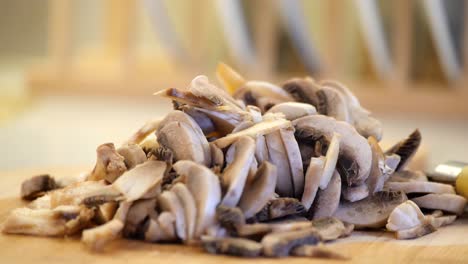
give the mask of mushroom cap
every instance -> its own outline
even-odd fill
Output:
[[[348,167],[342,164],[348,162],[352,162],[355,166],[356,171],[346,175],[346,172],[340,171],[348,185],[363,183],[369,175],[371,167],[372,157],[372,153],[369,145],[366,139],[357,133],[357,132],[352,126],[345,122],[337,121],[333,118],[321,115],[310,115],[312,116],[302,117],[292,122],[297,131],[303,131],[311,134],[315,139],[324,136],[329,142],[335,133],[341,134],[340,146],[340,156],[338,160],[338,165],[343,165],[340,167]]]
[[[286,119],[291,121],[301,117],[317,114],[317,110],[316,109],[313,105],[304,103],[294,102],[283,102],[285,103],[280,103],[275,105],[268,110],[267,113],[283,113]]]
[[[285,82],[281,87],[290,94],[296,100],[294,101],[310,104],[314,106],[318,106],[318,99],[316,93],[320,87],[313,79],[308,77],[304,78],[293,78]]]
[[[316,92],[317,94],[318,102],[317,106],[317,110],[320,114],[329,116],[334,118],[337,120],[346,122],[350,123],[351,121],[350,115],[348,109],[347,103],[345,99],[341,93],[332,88],[326,86],[321,88]]]

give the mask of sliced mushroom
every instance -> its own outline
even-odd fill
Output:
[[[381,191],[369,196],[362,200],[355,202],[342,201],[334,214],[335,217],[344,222],[354,224],[356,228],[379,228],[384,226],[389,216],[393,209],[408,199],[403,192]]]
[[[151,134],[147,136],[144,140],[139,143],[139,145],[148,157],[151,152],[154,152],[160,147],[156,137],[155,133],[151,133]]]
[[[394,209],[389,216],[386,225],[386,229],[390,231],[396,231],[408,229],[413,228],[420,225],[424,222],[425,216],[417,205],[413,201],[408,200],[394,208]]]
[[[306,229],[311,227],[311,222],[306,220],[307,221],[291,221],[283,220],[283,221],[272,223],[262,223],[246,224],[237,226],[236,232],[238,236],[247,238],[252,239],[256,241],[260,241],[264,236],[270,233],[279,232],[286,232]]]
[[[319,90],[320,86],[316,84],[314,80],[308,77],[304,78],[293,78],[289,80],[282,85],[282,88],[294,97],[295,101],[310,104],[314,106],[318,106],[318,100],[316,92]]]
[[[266,135],[265,137],[268,149],[270,160],[270,162],[276,166],[278,175],[277,178],[276,188],[276,192],[281,196],[286,197],[294,197],[294,190],[291,173],[290,164],[288,159],[286,150],[282,140],[281,134],[279,130]]]
[[[46,194],[34,200],[27,205],[28,208],[35,209],[52,209],[51,202],[51,196],[50,194]]]
[[[114,201],[110,202],[108,202],[101,205],[96,209],[96,213],[95,217],[97,222],[101,224],[107,223],[107,222],[111,221],[115,214],[118,207],[118,203]]]
[[[334,89],[329,87],[323,86],[316,93],[318,99],[317,110],[320,114],[329,116],[335,118],[336,120],[343,121],[349,123],[351,122],[350,115],[348,109],[347,103],[343,95],[339,92]]]
[[[302,160],[300,150],[297,142],[294,136],[294,127],[279,129],[279,131],[284,148],[287,155],[287,160],[289,161],[289,165],[294,193],[294,197],[299,198],[301,197],[303,192],[304,186],[304,176]]]
[[[266,161],[269,161],[270,157],[269,158],[268,148],[266,142],[265,136],[264,135],[260,135],[255,138],[256,141],[255,158],[259,164],[260,164]]]
[[[208,227],[215,222],[216,212],[216,208],[221,199],[221,191],[218,177],[209,169],[203,166],[190,161],[184,160],[185,161],[180,161],[174,164],[173,168],[183,179],[183,180],[194,197],[197,210],[197,217],[194,238],[199,238],[205,230]]]
[[[156,206],[156,199],[149,199],[145,200],[141,200],[135,201],[129,209],[128,214],[126,218],[125,225],[123,231],[123,237],[133,238],[137,237],[140,226],[142,225],[144,221],[151,213],[151,212],[155,212]]]
[[[286,119],[291,121],[296,119],[302,117],[310,115],[317,114],[317,112],[316,108],[312,105],[304,103],[292,102],[286,102],[284,103],[280,103],[275,105],[266,112],[269,113],[282,113]]]
[[[434,226],[435,228],[439,228],[439,227],[451,224],[456,220],[457,216],[455,215],[448,215],[446,216],[441,216],[437,217],[431,216],[426,216],[426,217],[433,227]]]
[[[366,139],[359,135],[353,127],[346,123],[326,116],[318,115],[310,115],[312,116],[302,117],[292,122],[298,132],[304,134],[308,135],[312,138],[318,139],[324,136],[329,142],[335,133],[341,134],[341,138],[339,147],[340,151],[340,155],[338,159],[337,168],[339,170],[340,174],[348,185],[363,183],[367,178],[371,169],[372,153],[369,145]]]
[[[140,146],[136,144],[128,144],[130,145],[125,145],[116,150],[120,155],[124,157],[124,162],[126,166],[127,169],[129,170],[135,167],[135,166],[144,162],[147,160],[146,154]]]
[[[211,155],[212,159],[212,163],[210,167],[217,167],[221,169],[224,167],[225,158],[224,155],[223,151],[213,143],[210,143]]]
[[[328,241],[335,240],[341,237],[346,236],[347,232],[347,228],[345,227],[344,223],[337,219],[333,217],[326,217],[324,218],[318,219],[311,221],[312,227],[314,227],[320,236],[322,241]]]
[[[396,232],[396,238],[399,239],[412,239],[420,237],[431,233],[436,231],[436,229],[430,222],[426,221],[425,220],[422,224],[412,228],[408,229],[400,230]]]
[[[50,208],[54,208],[61,205],[80,205],[86,198],[98,195],[105,195],[106,193],[115,197],[120,196],[120,193],[109,186],[103,181],[87,181],[83,182],[78,182],[70,185],[64,188],[52,191],[49,193],[50,197]]]
[[[47,174],[35,176],[23,182],[21,186],[21,198],[27,200],[33,200],[44,195],[48,191],[55,189],[58,187],[56,182],[54,178]]]
[[[262,249],[262,244],[248,239],[242,238],[224,238],[206,237],[202,237],[202,245],[205,250],[209,253],[214,254],[224,254],[243,257],[257,257],[261,255]]]
[[[120,178],[115,181],[112,186],[117,190],[121,192],[125,197],[127,201],[134,201],[144,197],[148,193],[152,190],[158,190],[152,194],[157,195],[161,190],[161,186],[163,177],[167,167],[166,163],[161,161],[147,161],[139,165],[123,174]]]
[[[319,190],[316,198],[310,210],[309,209],[309,214],[311,214],[313,219],[318,219],[326,217],[330,217],[334,214],[337,209],[340,202],[341,190],[341,178],[338,172],[336,170],[329,182],[327,187],[323,190]]]
[[[417,128],[415,131],[410,134],[407,138],[399,142],[392,147],[388,150],[386,152],[387,155],[396,154],[401,157],[401,160],[395,171],[399,171],[405,169],[408,164],[412,158],[415,154],[421,142],[421,136],[420,132]]]
[[[282,232],[272,233],[267,235],[262,239],[261,243],[263,246],[263,252],[265,256],[272,257],[284,257],[289,255],[292,249],[298,246],[307,245],[314,245],[320,242],[320,236],[313,227],[308,229],[303,229],[296,231]]]
[[[81,240],[86,246],[92,250],[99,251],[103,249],[108,243],[118,238],[124,226],[123,222],[116,219],[114,219],[104,224],[90,229],[88,229],[83,231]]]
[[[139,144],[149,136],[149,135],[154,133],[158,127],[161,120],[159,119],[154,119],[148,121],[136,132],[124,143],[127,144]]]
[[[241,198],[239,202],[239,206],[242,210],[246,218],[251,218],[263,208],[268,202],[270,198],[274,193],[277,180],[277,171],[276,166],[268,162],[263,162],[258,169],[252,182],[247,183],[246,187],[243,192]]]
[[[167,211],[160,213],[157,219],[158,224],[160,229],[160,235],[159,239],[162,241],[175,241],[177,238],[176,233],[176,229],[175,224],[176,220],[175,216],[171,213]]]
[[[216,217],[221,227],[225,228],[226,230],[232,234],[236,234],[236,229],[240,226],[246,225],[245,224],[245,219],[246,219],[241,209],[237,207],[232,207],[221,205],[219,205],[216,210]]]
[[[394,191],[403,191],[408,194],[409,193],[440,193],[455,194],[454,186],[447,184],[432,182],[412,181],[410,182],[387,182],[386,187]]]
[[[171,191],[164,191],[159,195],[157,199],[158,201],[158,205],[161,210],[170,212],[174,215],[175,219],[175,228],[177,237],[184,241],[186,240],[186,222],[185,217],[184,208],[181,202],[175,193]]]
[[[323,190],[327,187],[334,173],[338,159],[340,148],[339,148],[341,137],[338,133],[334,133],[331,139],[326,153],[324,165],[319,187]]]
[[[368,140],[372,153],[372,161],[371,170],[367,182],[367,184],[371,193],[374,193],[382,190],[384,184],[389,178],[396,168],[396,165],[399,163],[400,157],[396,155],[392,156],[387,159],[379,145],[377,141],[374,137],[369,137]]]
[[[13,210],[4,221],[2,229],[2,233],[15,234],[33,235],[40,236],[60,236],[71,235],[80,231],[88,224],[94,215],[93,210],[80,206],[59,206],[53,209],[41,209],[19,208]]]
[[[195,198],[186,186],[185,184],[180,183],[176,183],[170,190],[175,193],[180,201],[184,210],[184,215],[186,231],[186,241],[189,242],[194,238],[195,225],[197,217]]]
[[[417,181],[425,182],[429,181],[425,173],[421,171],[405,170],[401,170],[394,173],[390,176],[389,181],[396,182],[406,182]]]
[[[88,180],[100,180],[104,179],[112,183],[125,172],[127,168],[124,162],[124,157],[117,152],[113,143],[108,143],[100,145],[97,149],[97,159],[96,164],[92,172],[88,177]]]
[[[444,194],[437,194],[433,193],[422,196],[418,197],[412,199],[412,201],[422,208],[431,209],[437,209],[448,212],[454,213],[460,216],[464,211],[467,201],[464,197],[458,195],[452,194],[442,193]]]
[[[272,106],[279,103],[293,101],[293,98],[289,94],[279,87],[273,84],[267,82],[261,81],[248,81],[233,94],[234,98],[240,99],[244,101],[246,105],[254,105],[260,108],[264,112],[268,110]]]
[[[369,190],[368,185],[364,184],[364,183],[356,186],[349,186],[343,185],[342,188],[341,192],[342,198],[348,201],[353,202],[361,200],[365,198],[369,195]]]
[[[304,189],[301,201],[307,211],[309,210],[312,204],[315,199],[320,182],[325,162],[325,157],[321,157],[319,158],[311,158],[310,163],[307,169],[305,176],[305,180]]]
[[[144,236],[144,240],[148,242],[157,242],[161,240],[162,240],[163,236],[162,230],[157,218],[149,218],[148,221],[148,226],[145,231]]]
[[[182,109],[178,109],[176,110],[181,110],[192,118],[200,128],[204,135],[209,135],[215,133],[216,133],[216,128],[213,122],[207,115],[196,109],[194,108],[184,106],[180,108]]]
[[[275,198],[269,201],[269,203],[262,208],[262,210],[255,215],[253,220],[261,222],[265,221],[279,218],[287,216],[301,214],[305,212],[305,208],[299,200],[292,198],[280,197],[282,198]]]
[[[329,249],[324,246],[318,245],[302,245],[304,246],[299,246],[292,249],[291,253],[293,256],[306,257],[319,258],[337,260],[348,260],[351,258],[347,256],[340,253],[336,251],[333,251]]]
[[[253,162],[255,150],[255,142],[252,138],[244,136],[239,138],[230,148],[228,152],[233,151],[234,155],[232,162],[229,165],[229,160],[227,166],[223,173],[222,180],[223,184],[227,190],[221,202],[222,205],[231,206],[236,206],[238,203],[242,194],[249,171],[249,167],[245,165],[249,165]]]

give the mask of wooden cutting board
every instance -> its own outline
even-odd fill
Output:
[[[0,234],[0,263],[65,263],[108,264],[129,263],[133,264],[166,262],[186,264],[191,263],[215,264],[222,263],[274,263],[318,263],[323,260],[319,259],[299,258],[293,257],[282,259],[246,259],[223,256],[215,256],[204,253],[201,249],[178,245],[164,245],[143,243],[138,241],[120,240],[109,246],[104,252],[98,253],[89,252],[80,242],[78,238],[47,238]],[[350,257],[349,263],[468,263],[468,217],[466,214],[453,225],[441,228],[436,232],[418,239],[405,241],[394,240],[392,234],[374,231],[362,232],[354,232],[352,236],[329,244],[330,248]],[[9,211],[25,204],[18,198],[19,188],[22,180],[39,173],[49,172],[53,175],[62,176],[70,176],[78,173],[79,169],[65,169],[40,170],[36,169],[10,172],[0,172],[0,222],[3,222]]]

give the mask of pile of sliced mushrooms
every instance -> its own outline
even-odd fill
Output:
[[[397,239],[410,239],[433,233],[441,226],[453,223],[464,211],[466,200],[455,193],[452,185],[429,181],[424,173],[406,168],[420,145],[421,135],[418,129],[386,151],[379,145],[382,135],[382,124],[369,113],[347,87],[337,81],[317,81],[309,77],[291,79],[280,85],[259,81],[247,81],[226,64],[220,64],[217,70],[220,87],[203,76],[196,76],[186,89],[169,88],[155,94],[172,100],[174,110],[163,118],[149,121],[117,149],[112,142],[97,147],[97,160],[94,169],[72,183],[66,183],[49,175],[40,175],[27,180],[21,185],[21,198],[32,201],[26,207],[13,210],[3,224],[3,233],[59,237],[81,234],[81,241],[92,250],[101,250],[112,241],[122,237],[150,242],[180,243],[202,246],[208,253],[252,257],[264,256],[269,257],[300,256],[336,258],[347,258],[327,248],[326,243],[350,235],[354,229],[370,229],[393,232]]]

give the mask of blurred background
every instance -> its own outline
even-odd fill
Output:
[[[348,85],[359,97],[362,104],[384,122],[384,145],[389,145],[411,133],[414,128],[419,128],[424,136],[419,168],[429,168],[448,159],[468,160],[468,5],[467,0],[375,0],[274,0],[34,0],[0,0],[0,170],[93,165],[96,146],[105,142],[120,143],[147,120],[164,114],[171,109],[170,102],[158,99],[151,94],[162,88],[186,86],[196,74],[205,74],[215,81],[214,73],[217,63],[222,61],[232,66],[249,79],[267,80],[279,84],[291,77],[310,75],[317,79],[337,79]]]

